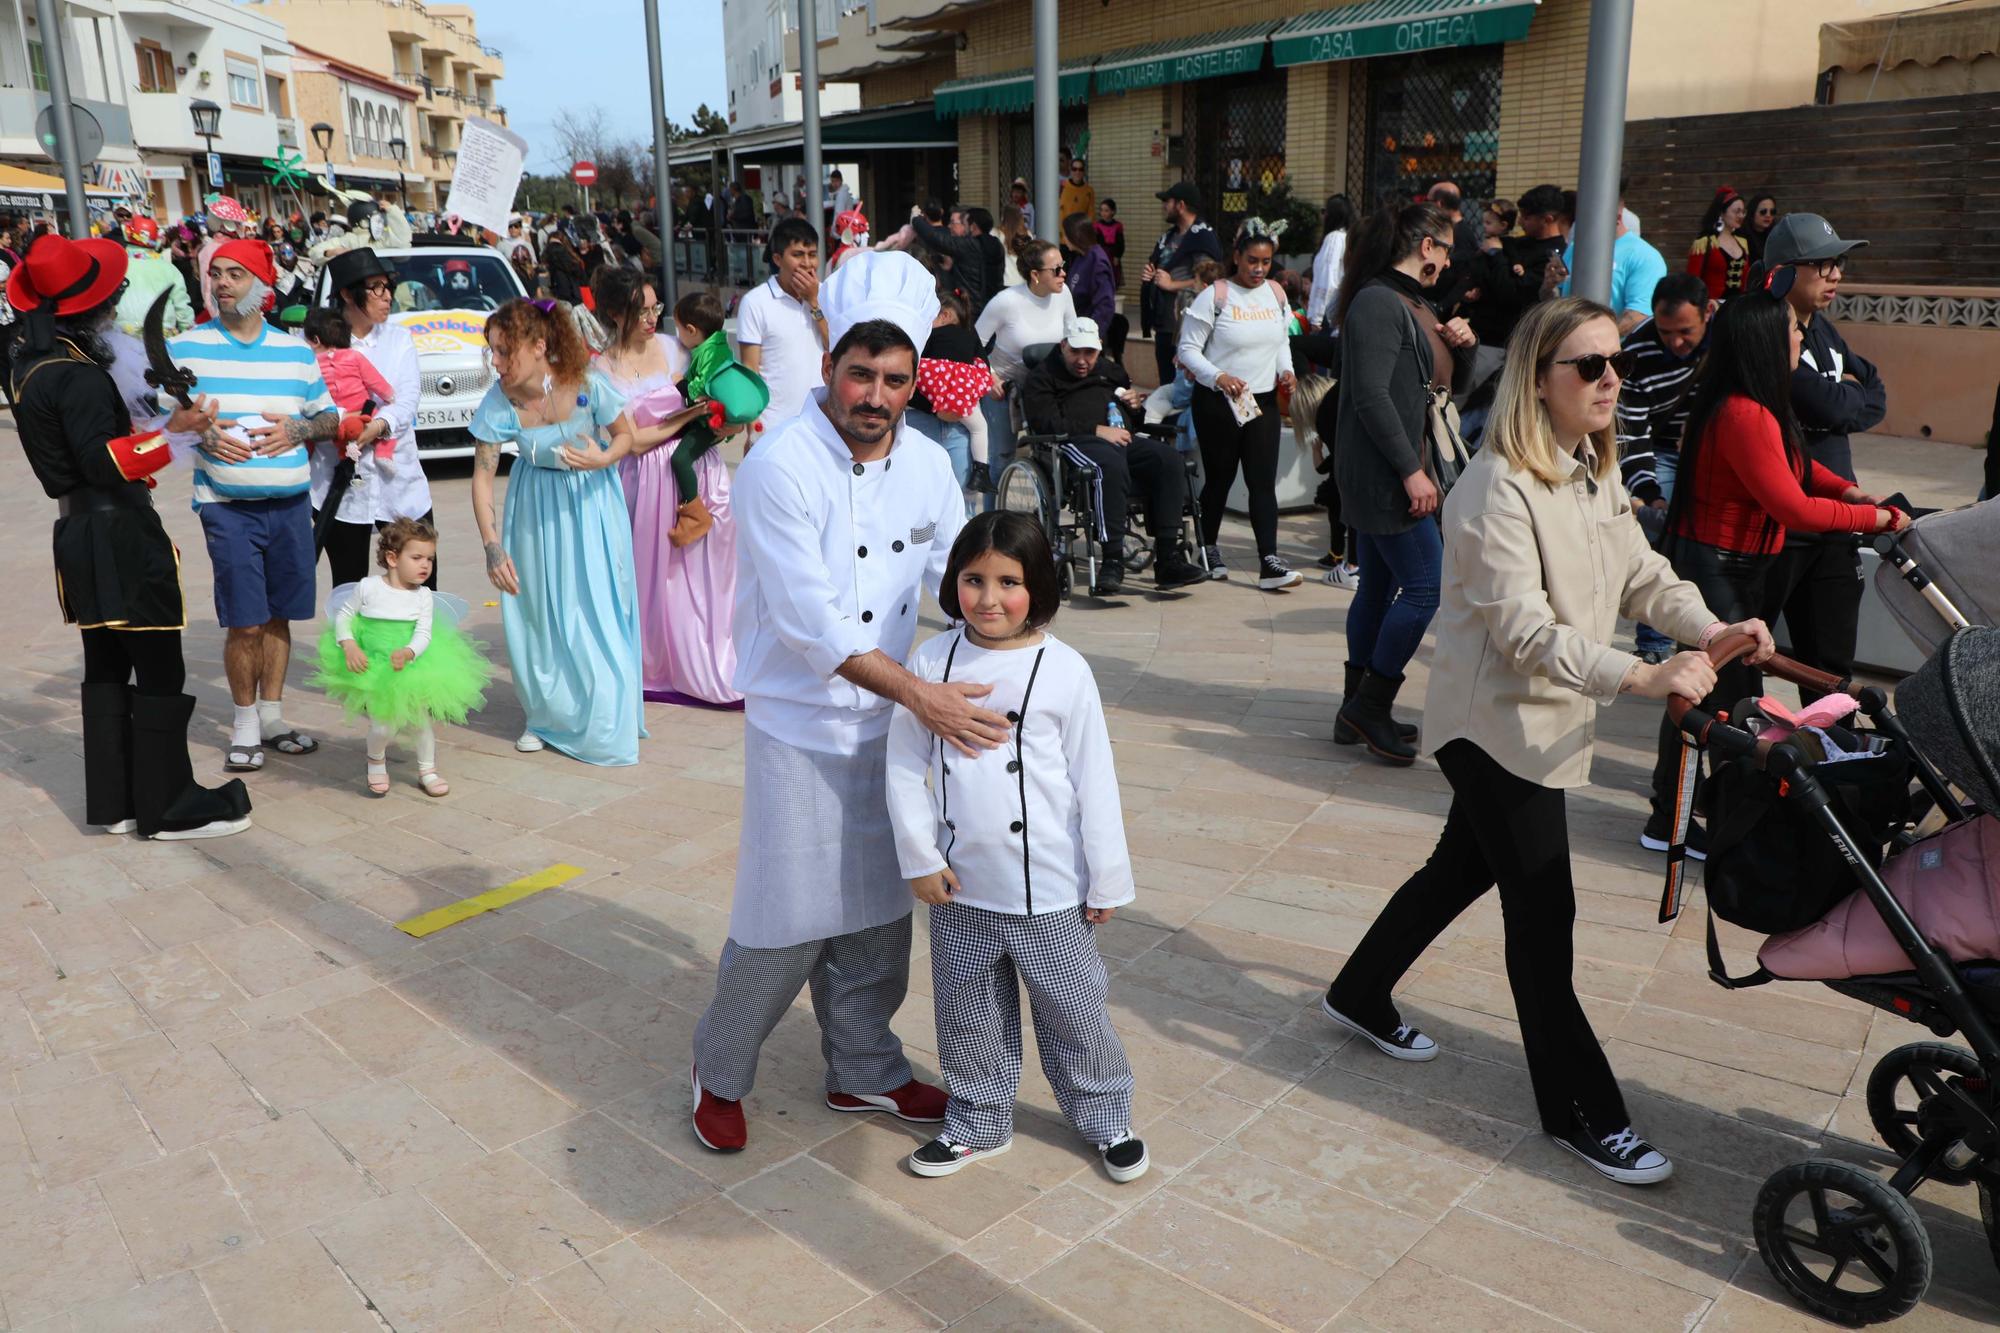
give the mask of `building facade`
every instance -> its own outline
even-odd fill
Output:
[[[97,124],[104,145],[95,162],[85,168],[85,184],[96,208],[120,198],[145,195],[146,183],[128,106],[129,62],[120,58],[117,18],[111,3],[73,3],[64,7],[61,41],[73,99]],[[0,162],[43,177],[60,176],[60,169],[43,150],[36,134],[36,119],[49,102],[48,37],[41,29],[33,0],[0,0]],[[59,201],[54,196],[8,188],[0,206],[12,211],[53,209]]]
[[[305,156],[318,176],[332,165],[335,182],[343,186],[358,184],[380,192],[397,191],[415,208],[432,205],[429,176],[411,173],[409,145],[419,141],[416,117],[417,88],[296,44],[293,66],[298,116],[307,133]]]

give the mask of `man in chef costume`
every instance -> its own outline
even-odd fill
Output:
[[[913,898],[900,873],[886,802],[886,744],[892,704],[901,703],[945,742],[968,754],[997,747],[1008,737],[1009,721],[976,705],[985,686],[922,682],[904,669],[926,590],[935,596],[965,509],[946,451],[902,420],[916,383],[917,357],[939,307],[933,275],[908,254],[861,252],[829,278],[820,292],[830,349],[823,361],[824,387],[813,391],[801,414],[761,440],[740,468],[731,491],[738,518],[737,687],[745,696],[745,798],[729,938],[721,955],[716,995],[694,1034],[694,1128],[699,1141],[715,1151],[740,1151],[748,1139],[741,1102],[753,1086],[759,1048],[807,984],[827,1056],[826,1105],[834,1111],[890,1114],[920,1124],[944,1120],[946,1091],[917,1080],[889,1023],[906,995]]]

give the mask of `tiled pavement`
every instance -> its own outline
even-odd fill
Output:
[[[520,718],[507,694],[442,747],[453,796],[427,801],[401,762],[388,800],[363,793],[359,734],[296,682],[288,711],[329,739],[316,758],[274,761],[254,782],[257,829],[215,844],[150,845],[82,831],[74,634],[58,625],[45,564],[49,513],[10,438],[0,436],[0,636],[0,850],[21,874],[1,906],[0,1301],[12,1329],[475,1330],[1082,1328],[1781,1330],[1811,1325],[1776,1292],[1748,1240],[1750,1203],[1766,1172],[1818,1152],[1878,1165],[1859,1091],[1875,1056],[1922,1033],[1808,985],[1726,994],[1704,980],[1697,914],[1670,931],[1654,925],[1657,864],[1633,846],[1654,721],[1644,706],[1612,709],[1594,787],[1575,798],[1580,986],[1645,1131],[1677,1156],[1674,1181],[1644,1193],[1602,1184],[1535,1134],[1493,902],[1468,913],[1409,977],[1403,1004],[1447,1049],[1434,1065],[1400,1066],[1342,1039],[1315,1011],[1317,993],[1389,892],[1428,851],[1446,795],[1434,766],[1391,772],[1327,743],[1346,595],[1316,584],[1278,598],[1236,584],[1064,613],[1056,629],[1091,655],[1109,703],[1142,894],[1101,936],[1155,1170],[1115,1187],[1059,1122],[1032,1060],[1015,1151],[946,1181],[917,1180],[898,1165],[920,1133],[823,1109],[815,1029],[803,1006],[775,1034],[752,1102],[750,1151],[713,1157],[690,1138],[684,1064],[726,922],[741,787],[739,718],[654,706],[641,766],[607,771],[509,749]],[[1992,1326],[2000,1280],[1965,1191],[1923,1193],[1939,1274],[1911,1329]],[[198,757],[212,773],[226,713],[201,540],[176,478],[161,503],[187,554]],[[586,868],[586,878],[414,943],[388,923],[561,861]],[[474,626],[490,640],[461,468],[438,468],[446,586],[475,597]],[[899,1026],[926,1070],[936,1067],[922,958]],[[1286,525],[1295,552],[1315,538],[1303,518]]]

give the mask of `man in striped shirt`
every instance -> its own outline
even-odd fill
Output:
[[[198,388],[216,402],[216,422],[203,435],[176,442],[193,447],[193,496],[213,566],[217,617],[226,630],[225,665],[235,709],[226,767],[235,772],[262,769],[266,744],[285,754],[311,754],[318,743],[283,722],[280,702],[291,649],[290,621],[311,619],[315,612],[315,562],[309,501],[309,444],[334,437],[339,417],[321,377],[313,352],[303,341],[265,323],[264,312],[274,303],[275,261],[269,245],[257,240],[231,240],[215,248],[207,272],[216,305],[215,318],[169,342],[175,362],[198,376]]]
[[[1623,348],[1637,353],[1637,363],[1621,389],[1615,416],[1621,475],[1636,511],[1656,510],[1661,523],[1674,491],[1681,438],[1686,423],[1693,375],[1706,344],[1709,320],[1716,307],[1701,277],[1683,272],[1660,279],[1652,295],[1652,316],[1624,336]],[[1662,661],[1674,651],[1673,641],[1642,623],[1636,633],[1638,654],[1650,661]]]

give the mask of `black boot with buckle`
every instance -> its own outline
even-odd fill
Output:
[[[1344,713],[1349,700],[1356,697],[1364,667],[1348,661],[1344,666],[1344,689],[1340,707]],[[1341,715],[1337,713],[1332,740],[1338,745],[1353,745],[1362,743],[1363,738],[1360,732]],[[1394,723],[1396,733],[1405,742],[1413,746],[1417,741],[1420,733],[1416,724]]]

